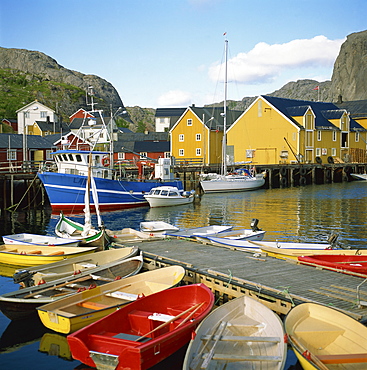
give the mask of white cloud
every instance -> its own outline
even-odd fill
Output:
[[[185,107],[191,104],[191,94],[187,92],[179,90],[171,90],[161,95],[158,99],[158,106],[163,107]]]
[[[323,36],[317,36],[311,39],[298,39],[282,44],[276,44],[270,45],[264,42],[260,42],[251,50],[247,53],[240,53],[236,56],[228,61],[228,80],[240,83],[253,84],[259,84],[272,82],[277,77],[289,69],[303,69],[332,67],[339,52],[341,44],[346,40],[330,40]],[[221,80],[224,80],[224,68],[223,64],[215,64],[209,70],[209,76],[213,81],[218,80],[218,76],[222,76]]]

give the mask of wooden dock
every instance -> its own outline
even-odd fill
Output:
[[[265,254],[246,252],[240,249],[215,246],[185,239],[165,239],[157,241],[145,241],[137,244],[143,253],[146,268],[151,269],[163,267],[174,264],[182,265],[186,270],[185,283],[205,283],[214,293],[218,305],[244,294],[257,298],[268,307],[279,314],[287,314],[293,306],[305,302],[313,302],[329,306],[339,310],[362,322],[367,322],[367,280],[363,277],[358,277],[304,265],[299,264],[294,260],[286,261],[270,257]]]

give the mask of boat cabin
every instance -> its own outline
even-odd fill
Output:
[[[70,174],[84,176],[88,176],[88,169],[90,158],[90,151],[64,150],[60,150],[53,153],[56,165],[59,173]],[[92,174],[93,177],[104,178],[112,179],[112,170],[110,167],[110,156],[108,152],[92,152],[91,164]]]

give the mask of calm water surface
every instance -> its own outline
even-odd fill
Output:
[[[325,241],[331,232],[339,234],[338,243],[344,247],[363,248],[367,246],[366,224],[367,220],[367,183],[359,182],[331,184],[282,189],[260,190],[253,192],[221,194],[207,194],[202,197],[200,202],[191,205],[152,209],[146,207],[102,214],[107,229],[117,230],[127,227],[138,229],[141,221],[165,221],[180,227],[185,228],[213,225],[232,225],[236,228],[249,228],[251,220],[255,218],[259,219],[259,227],[267,231],[264,240],[272,241],[276,240],[314,242]],[[40,370],[53,369],[87,369],[80,362],[72,360],[66,341],[66,337],[44,328],[36,316],[30,320],[20,321],[11,321],[0,312],[0,369],[36,369]],[[58,216],[52,216],[49,209],[41,211],[20,212],[12,215],[3,213],[0,217],[0,235],[23,232],[38,233],[53,235]],[[0,294],[18,289],[10,276],[13,271],[5,266],[0,267]],[[156,369],[180,369],[184,350],[174,357],[154,368]],[[286,369],[299,369],[294,354],[289,351]],[[81,220],[81,215],[75,218]]]

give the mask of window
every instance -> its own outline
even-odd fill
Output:
[[[179,156],[184,156],[184,149],[179,149]]]
[[[179,134],[179,142],[184,142],[184,134]]]
[[[47,118],[47,111],[40,111],[40,118]]]
[[[147,155],[147,152],[140,152],[140,158],[142,159],[146,159]]]
[[[17,159],[16,150],[14,149],[8,149],[7,152],[7,160],[15,160]]]
[[[305,126],[306,130],[313,130],[314,127],[313,122],[313,115],[309,113],[310,114],[306,114],[306,119]]]
[[[124,160],[125,158],[125,153],[123,152],[118,152],[118,160]]]
[[[52,160],[52,155],[53,151],[51,150],[46,150],[46,160]]]
[[[322,135],[321,134],[321,130],[318,130],[317,133],[317,141],[321,141]]]
[[[196,156],[201,156],[201,148],[196,148]]]
[[[192,126],[192,122],[193,124],[192,120],[193,119],[187,119],[187,126]]]
[[[337,140],[337,132],[334,130],[332,133],[332,140],[335,141]]]
[[[336,148],[332,148],[331,153],[332,151],[332,156],[336,156],[336,151],[337,153]]]
[[[316,148],[316,156],[321,156],[321,148]]]
[[[355,142],[359,142],[359,135],[360,137],[359,133],[360,132],[355,132]]]
[[[201,134],[196,134],[196,141],[201,141]]]
[[[164,158],[170,158],[170,152],[164,152]]]
[[[348,146],[348,133],[344,132],[342,134],[341,147],[343,148],[347,148]]]

